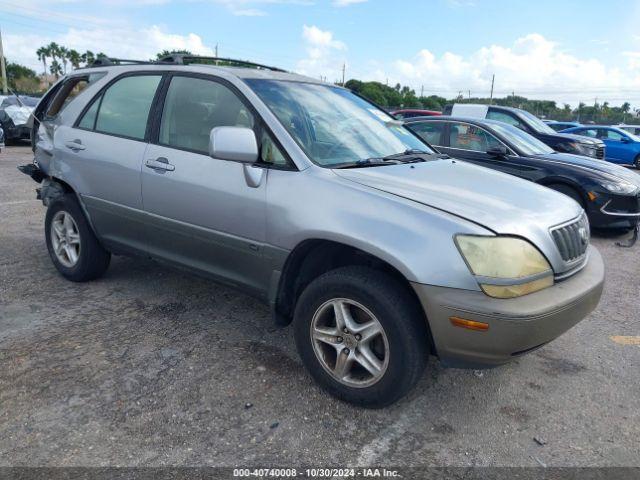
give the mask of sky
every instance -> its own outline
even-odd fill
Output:
[[[392,85],[399,83],[413,87],[418,94],[448,96],[488,96],[495,73],[495,96],[518,95],[576,105],[608,102],[612,107],[628,101],[640,109],[640,0],[526,0],[199,0],[0,0],[0,25],[6,58],[43,72],[35,52],[38,47],[53,42],[81,51],[90,50],[121,58],[148,59],[164,49],[187,49],[197,54],[214,55],[217,44],[219,55],[272,65],[332,82],[341,79],[344,65],[347,79],[375,80]]]

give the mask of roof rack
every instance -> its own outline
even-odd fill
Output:
[[[171,54],[160,59],[156,62],[152,63],[163,64],[186,65],[192,63],[211,63],[216,65],[221,64],[221,66],[230,66],[245,67],[268,70],[280,72],[285,72],[287,71],[279,68],[256,63],[248,61],[229,58],[209,56],[202,56],[186,54]]]
[[[98,57],[89,65],[86,67],[88,68],[119,65],[128,64],[151,64],[156,62],[136,60],[124,59],[115,58],[111,57]]]

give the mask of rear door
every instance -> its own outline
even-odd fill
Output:
[[[163,99],[156,112],[157,124],[153,142],[146,152],[142,169],[142,196],[147,217],[149,251],[154,256],[208,274],[228,283],[246,288],[260,294],[265,292],[270,273],[263,252],[266,230],[266,194],[267,170],[236,162],[211,158],[208,153],[209,137],[212,128],[220,126],[239,126],[252,128],[258,133],[257,118],[241,96],[230,84],[209,76],[175,74],[168,80],[163,92]]]
[[[54,138],[54,154],[59,164],[65,171],[65,177],[81,197],[94,227],[104,243],[114,251],[145,251],[145,246],[140,179],[141,164],[148,141],[148,125],[149,113],[162,78],[162,73],[137,73],[118,77],[101,90],[86,107],[73,126],[58,125]]]

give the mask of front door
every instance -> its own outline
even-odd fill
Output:
[[[220,126],[240,126],[253,128],[255,121],[253,113],[229,85],[206,77],[173,75],[167,85],[162,108],[158,109],[159,123],[152,142],[145,153],[142,171],[142,197],[146,214],[148,246],[151,255],[215,277],[220,280],[263,294],[268,283],[268,274],[263,248],[266,231],[266,194],[267,170],[236,162],[211,158],[208,153],[209,135],[212,128]]]

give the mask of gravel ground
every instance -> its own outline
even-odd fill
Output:
[[[87,284],[71,284],[56,273],[47,254],[43,232],[44,209],[34,195],[35,184],[14,167],[31,161],[31,151],[25,147],[8,147],[0,155],[0,466],[228,466],[353,465],[424,466],[640,466],[640,347],[616,336],[640,336],[640,244],[631,250],[614,247],[614,237],[593,238],[607,265],[607,280],[603,299],[595,312],[563,336],[543,348],[504,367],[480,372],[442,368],[434,358],[421,382],[409,397],[384,411],[361,410],[328,397],[314,385],[297,358],[290,329],[274,328],[266,307],[247,296],[205,280],[141,259],[115,257],[105,277]]]

